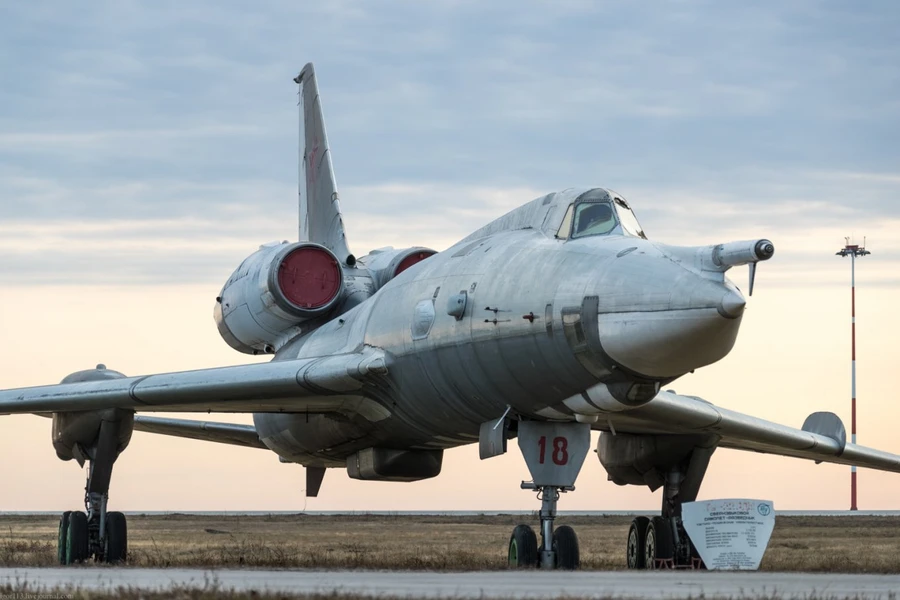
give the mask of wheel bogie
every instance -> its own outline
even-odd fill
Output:
[[[106,516],[106,521],[104,547],[104,556],[105,562],[113,564],[125,562],[127,558],[127,523],[124,514],[120,512],[109,512]]]
[[[629,531],[626,552],[627,567],[630,569],[642,569],[646,568],[646,533],[651,519],[644,516],[638,516],[632,521]]]
[[[85,561],[89,556],[89,536],[87,515],[81,511],[70,512],[66,534],[66,564],[70,565]]]
[[[580,564],[580,551],[577,537],[574,530],[568,526],[560,526],[554,530],[552,547],[554,552],[554,568],[564,570],[575,570],[579,568]]]
[[[674,559],[674,544],[670,524],[667,520],[661,517],[653,517],[650,521],[647,528],[645,543],[645,560],[646,568],[654,569],[659,567]]]
[[[533,529],[529,525],[521,524],[515,527],[509,540],[508,555],[508,563],[511,568],[533,568],[537,566],[538,562],[537,538]]]
[[[68,528],[71,511],[64,511],[60,518],[58,532],[57,557],[59,564],[63,565],[67,564],[67,544]]]

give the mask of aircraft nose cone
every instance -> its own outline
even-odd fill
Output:
[[[724,358],[734,346],[746,302],[743,296],[730,284],[715,280],[649,254],[613,265],[598,286],[600,343],[608,357],[624,369],[649,378],[664,379],[676,377]]]
[[[746,300],[740,293],[735,290],[730,290],[721,298],[719,305],[719,313],[724,317],[732,319],[740,317],[743,313],[746,304]]]

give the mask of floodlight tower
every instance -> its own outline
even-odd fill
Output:
[[[865,247],[865,238],[862,246],[850,243],[850,239],[848,236],[845,240],[845,246],[835,254],[842,257],[851,256],[851,439],[852,443],[856,444],[856,355],[855,332],[855,258],[872,254]],[[857,511],[857,472],[855,464],[851,469],[851,502],[850,511]]]

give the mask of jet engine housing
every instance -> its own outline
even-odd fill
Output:
[[[436,254],[433,249],[422,247],[413,247],[402,249],[396,249],[392,247],[387,247],[371,251],[367,256],[359,260],[370,273],[378,290],[388,282],[409,268]]]
[[[326,247],[308,242],[265,244],[244,261],[227,281],[216,301],[214,316],[220,334],[226,342],[236,350],[249,354],[272,353],[300,332],[299,326],[304,322],[331,314],[341,304],[345,294],[345,273],[336,256]]]

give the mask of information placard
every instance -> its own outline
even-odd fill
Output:
[[[682,522],[687,533],[708,569],[754,570],[758,569],[774,528],[775,518],[774,507],[772,501],[747,499],[723,499],[686,503],[682,504]]]

